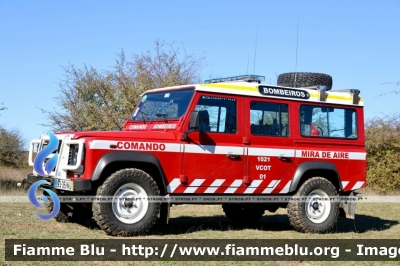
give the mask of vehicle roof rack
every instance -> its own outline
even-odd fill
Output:
[[[265,80],[265,76],[255,75],[238,75],[240,76],[235,76],[223,78],[218,78],[206,80],[203,82],[207,84],[212,83],[218,83],[225,82],[236,81],[255,82],[260,83]]]

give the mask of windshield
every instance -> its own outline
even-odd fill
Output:
[[[188,107],[190,101],[194,92],[194,89],[188,89],[184,90],[180,90],[152,93],[144,94],[142,97],[140,102],[136,108],[130,120],[151,120],[149,121],[157,120],[161,120],[174,119],[179,118],[184,115]]]

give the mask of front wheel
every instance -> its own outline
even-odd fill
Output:
[[[143,171],[138,169],[124,169],[112,174],[97,190],[97,197],[112,198],[111,202],[104,202],[98,201],[93,203],[93,216],[100,228],[108,234],[116,236],[130,236],[143,234],[147,232],[154,224],[160,211],[160,203],[154,202],[149,202],[147,198],[153,196],[159,195],[159,190],[157,185],[150,175]]]
[[[306,201],[295,201],[297,200],[290,201],[287,207],[290,222],[296,231],[302,232],[321,233],[330,232],[336,223],[339,212],[339,205],[337,201],[330,201],[329,198],[338,195],[335,187],[331,182],[324,178],[320,177],[313,177],[305,182],[294,196],[302,198]]]

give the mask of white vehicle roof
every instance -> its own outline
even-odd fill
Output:
[[[337,90],[332,90],[326,91],[324,86],[316,86],[300,88],[285,87],[254,82],[250,82],[241,80],[235,81],[224,81],[224,79],[220,79],[220,82],[197,84],[170,87],[157,89],[149,91],[148,92],[152,92],[186,88],[191,87],[195,87],[195,90],[201,91],[235,95],[251,96],[265,98],[274,98],[288,100],[293,100],[311,102],[326,103],[350,105],[363,106],[363,99],[359,96],[360,91],[355,89]]]

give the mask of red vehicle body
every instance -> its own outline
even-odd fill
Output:
[[[57,151],[60,155],[57,166],[45,177],[59,195],[85,195],[112,196],[115,203],[103,203],[83,204],[85,208],[64,204],[56,219],[66,220],[65,212],[75,210],[76,218],[93,216],[101,228],[111,235],[133,235],[145,232],[151,228],[161,209],[161,219],[167,223],[171,202],[137,201],[138,197],[175,195],[220,196],[225,213],[234,221],[249,222],[259,219],[265,210],[274,211],[280,207],[287,207],[292,226],[298,231],[323,233],[332,229],[341,208],[349,218],[354,218],[355,203],[349,201],[321,203],[317,201],[325,197],[342,196],[354,197],[354,191],[366,186],[366,157],[364,132],[363,102],[357,90],[327,91],[322,87],[293,88],[242,81],[199,84],[158,89],[145,92],[131,117],[125,122],[124,131],[56,133],[60,143]],[[278,196],[305,197],[304,201],[295,202],[259,203],[252,201],[248,203],[230,203],[224,196]],[[35,144],[40,152],[49,140],[45,135],[41,140],[31,141],[30,162],[33,166],[32,156]],[[35,172],[27,177],[30,183],[42,178]]]

